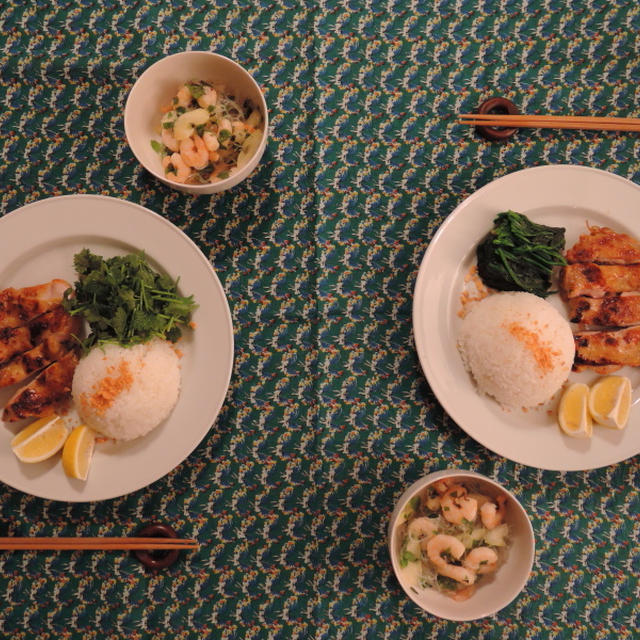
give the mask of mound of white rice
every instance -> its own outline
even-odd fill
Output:
[[[127,348],[112,344],[94,348],[79,363],[75,371],[72,386],[72,394],[76,408],[82,420],[89,426],[107,437],[119,440],[129,440],[143,436],[161,423],[169,414],[176,403],[180,388],[180,370],[178,356],[169,342],[155,339],[146,343]]]
[[[575,348],[572,332],[568,323],[553,306],[544,300],[530,293],[518,292],[504,292],[488,296],[476,304],[464,318],[458,340],[458,347],[464,363],[472,375],[481,391],[493,397],[502,404],[513,407],[531,407],[548,401],[561,387],[569,375],[574,358]]]

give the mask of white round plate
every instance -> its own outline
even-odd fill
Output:
[[[103,443],[97,445],[87,481],[69,479],[63,471],[59,454],[44,462],[32,464],[21,463],[12,452],[9,443],[14,434],[26,423],[0,423],[0,480],[21,491],[44,498],[73,502],[105,500],[127,494],[144,487],[167,474],[188,456],[212,427],[226,396],[233,364],[233,329],[230,311],[223,289],[209,261],[186,235],[166,219],[139,205],[109,197],[90,195],[73,195],[46,199],[25,206],[0,218],[0,236],[3,242],[0,288],[29,286],[61,278],[73,283],[76,279],[73,263],[73,254],[86,247],[105,258],[144,249],[152,267],[178,278],[181,295],[193,294],[198,306],[192,316],[195,328],[183,330],[183,337],[177,345],[181,353],[181,390],[177,404],[168,418],[147,436],[127,443]],[[17,390],[15,386],[0,390],[0,407],[4,407],[8,398]]]
[[[479,393],[461,361],[456,345],[460,325],[461,295],[465,286],[465,277],[475,263],[476,246],[493,226],[493,219],[498,213],[510,209],[521,212],[540,224],[566,227],[566,248],[570,248],[587,229],[586,224],[605,226],[640,238],[640,187],[629,180],[601,170],[571,165],[551,165],[527,169],[507,175],[488,184],[463,201],[444,222],[433,238],[423,259],[415,286],[413,308],[414,337],[420,362],[431,389],[452,419],[474,439],[496,453],[519,463],[550,470],[586,470],[619,462],[640,452],[640,408],[635,402],[626,430],[616,431],[595,425],[592,439],[571,438],[560,431],[556,421],[558,395],[544,407],[531,410],[505,410],[493,400]],[[618,373],[630,376],[634,389],[640,385],[640,371],[626,367]],[[598,377],[595,373],[571,373],[569,380],[589,383]],[[547,299],[568,318],[567,311],[557,294]]]

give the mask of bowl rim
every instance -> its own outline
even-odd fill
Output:
[[[224,187],[229,188],[243,181],[246,177],[237,182],[231,183],[236,176],[232,175],[222,180],[200,184],[189,184],[181,183],[168,179],[146,165],[138,155],[131,141],[131,136],[129,132],[127,113],[130,107],[131,96],[143,77],[154,68],[160,66],[170,59],[182,57],[188,57],[193,54],[204,55],[230,63],[239,72],[245,75],[254,86],[260,98],[264,121],[264,129],[260,145],[265,144],[268,138],[269,118],[268,107],[264,93],[260,86],[251,73],[236,61],[229,57],[212,51],[202,50],[186,50],[167,55],[160,58],[145,68],[130,88],[125,104],[123,115],[125,137],[129,147],[141,166],[158,180],[179,190],[199,193],[215,185],[220,187],[219,191],[225,191]],[[258,148],[248,163],[260,152]]]
[[[450,468],[430,473],[420,478],[414,482],[405,490],[397,501],[389,521],[387,532],[388,550],[394,575],[403,592],[421,609],[439,618],[458,622],[469,621],[491,616],[510,604],[523,590],[530,577],[534,562],[536,545],[535,534],[530,518],[523,506],[515,495],[498,481],[472,470]],[[502,601],[496,606],[488,607],[485,613],[479,616],[470,616],[463,613],[459,616],[447,616],[443,615],[432,608],[428,608],[406,587],[400,578],[397,558],[394,550],[396,538],[397,522],[409,500],[424,489],[438,480],[451,477],[468,478],[486,482],[494,488],[508,496],[521,514],[526,525],[525,531],[528,539],[526,547],[528,552],[527,569],[522,578],[514,588],[509,598]]]

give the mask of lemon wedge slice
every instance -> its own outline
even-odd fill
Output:
[[[631,405],[631,387],[630,380],[623,376],[605,376],[597,381],[592,387],[589,396],[589,410],[594,420],[600,425],[614,429],[624,429],[628,421]]]
[[[64,471],[69,477],[83,480],[87,479],[91,461],[93,456],[96,435],[94,431],[85,425],[79,425],[73,429],[64,446],[62,454],[62,463]]]
[[[59,416],[49,416],[35,421],[17,434],[11,441],[11,449],[21,462],[34,463],[45,460],[57,453],[63,446],[69,434],[69,429]]]
[[[558,421],[563,432],[572,437],[581,438],[591,438],[593,430],[593,424],[591,416],[588,409],[589,393],[589,388],[586,384],[580,383],[572,383],[565,391],[560,401],[558,412]]]

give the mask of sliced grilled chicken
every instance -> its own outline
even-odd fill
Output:
[[[23,326],[37,316],[60,304],[65,290],[71,287],[69,283],[61,279],[55,279],[47,283],[19,289],[10,288],[0,291],[0,328]]]
[[[14,357],[31,349],[48,337],[58,333],[64,333],[68,335],[71,331],[77,333],[80,326],[80,321],[73,319],[60,304],[31,320],[28,324],[20,327],[10,327],[0,328],[0,367]]]
[[[602,331],[586,331],[574,333],[574,338],[576,350],[574,366],[579,367],[603,367],[613,365],[626,366],[640,366],[640,325],[627,328]]]
[[[70,351],[60,359],[48,366],[32,381],[26,386],[18,390],[7,403],[2,416],[4,421],[11,422],[27,418],[45,417],[53,414],[69,402],[71,395],[71,384],[78,359],[75,351]]]
[[[584,296],[568,299],[570,321],[587,325],[602,327],[625,327],[640,323],[640,294],[620,294],[608,295],[602,298],[592,298]]]
[[[79,333],[81,320],[70,316],[59,304],[51,311],[41,315],[30,324],[32,339],[36,346],[14,357],[0,366],[0,388],[21,382],[30,375],[62,357],[69,351],[77,347],[77,341],[73,336]]]
[[[561,268],[560,287],[565,297],[570,298],[581,296],[587,296],[597,298],[603,297],[608,294],[640,291],[640,265],[600,265],[593,263],[574,263]]]
[[[606,227],[595,227],[589,227],[589,233],[581,236],[578,241],[566,254],[566,258],[569,263],[588,263],[592,262],[602,264],[631,264],[640,263],[640,242],[626,234],[616,232]]]
[[[33,346],[31,338],[31,332],[28,326],[10,327],[0,328],[0,363],[10,359],[14,356],[29,349]]]

